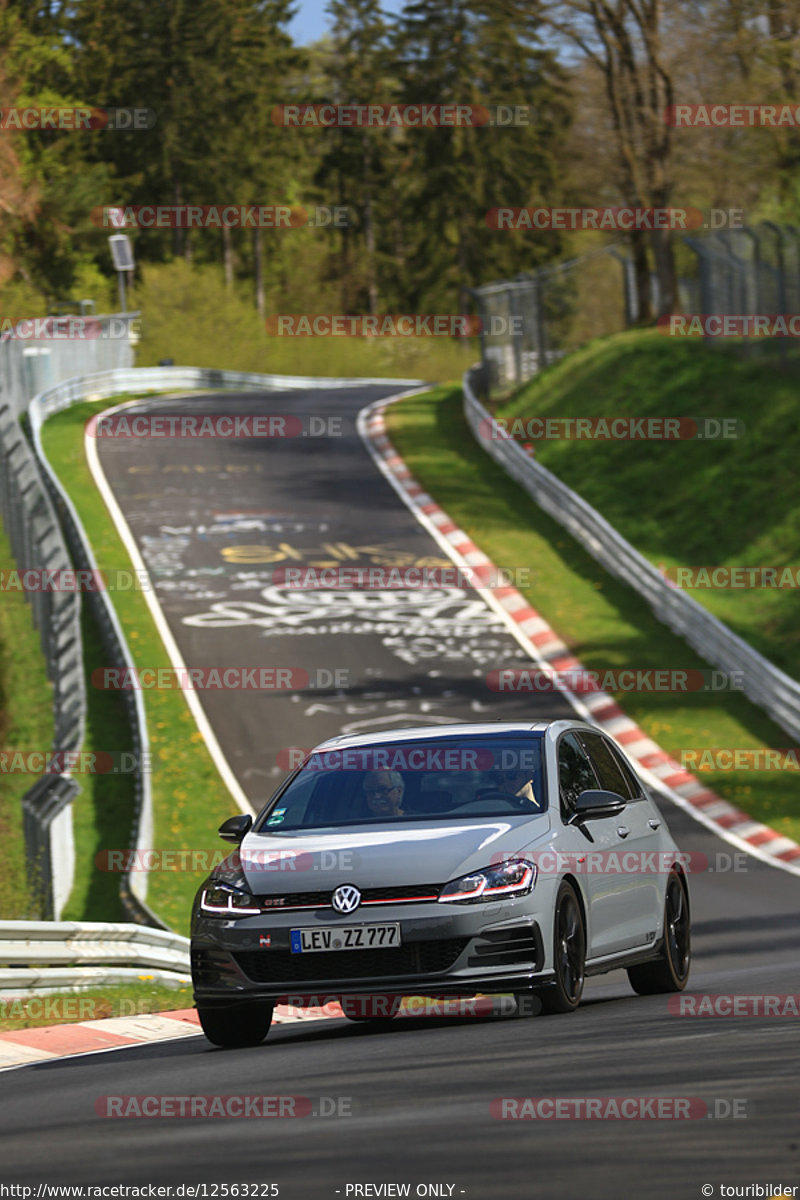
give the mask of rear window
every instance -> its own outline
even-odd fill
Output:
[[[448,739],[331,750],[315,754],[269,803],[256,822],[256,831],[273,834],[306,829],[334,828],[354,824],[394,824],[438,820],[517,816],[532,817],[546,810],[540,735],[516,739]]]

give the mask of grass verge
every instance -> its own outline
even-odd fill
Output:
[[[151,752],[155,847],[162,850],[194,850],[219,853],[221,845],[215,833],[219,823],[237,810],[218,774],[181,691],[156,690],[144,693]],[[87,401],[52,417],[43,428],[44,451],[77,508],[101,571],[130,570],[129,558],[93,481],[84,457],[83,440],[85,422],[103,408]],[[122,839],[127,802],[120,789],[122,777],[87,775],[84,795],[76,801],[77,884],[70,901],[70,911],[80,909],[89,918],[94,900],[120,884],[117,874],[98,880],[94,860],[99,850],[128,848],[127,835]],[[131,590],[110,593],[137,666],[170,668],[170,663],[141,591]],[[177,870],[151,873],[147,903],[176,931],[187,933],[191,900],[206,871]],[[113,693],[94,689],[89,683],[90,703],[93,715],[93,750],[121,750],[116,741],[124,736],[113,711],[120,701]],[[106,666],[100,647],[90,643],[91,663]],[[114,403],[134,398],[119,396]]]
[[[190,985],[174,987],[150,981],[144,972],[139,983],[100,987],[78,993],[65,992],[51,995],[0,999],[0,1032],[124,1016],[129,1017],[153,1012],[174,1011],[193,1007],[192,990]]]
[[[800,384],[800,354],[792,348],[781,361],[774,347],[752,345],[746,358],[740,347],[708,347],[694,339],[669,338],[653,330],[629,332],[593,342],[541,373],[495,414],[521,423],[520,434],[529,418],[604,417],[703,417],[737,419],[745,428],[740,436],[726,440],[632,441],[565,440],[536,442],[536,459],[597,508],[628,541],[657,566],[792,566],[798,584],[792,588],[694,588],[690,594],[790,676],[800,679],[800,623],[798,619],[800,576],[800,473],[798,469],[797,391]]]
[[[647,668],[704,669],[707,664],[657,620],[635,592],[615,580],[496,466],[476,443],[463,417],[461,388],[452,384],[392,405],[387,412],[387,431],[415,478],[498,566],[531,569],[531,586],[519,589],[589,669]],[[785,745],[787,736],[741,694],[704,692],[682,694],[628,693],[615,695],[627,714],[667,751],[680,760],[681,750],[702,747],[757,747]],[[700,777],[710,788],[783,833],[800,841],[800,818],[797,813],[796,782],[791,772],[768,773],[704,771]]]

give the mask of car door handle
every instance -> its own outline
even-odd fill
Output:
[[[617,827],[617,834],[622,838],[626,838],[629,834],[630,830],[626,827],[621,825]]]
[[[648,820],[648,824],[651,829],[655,830],[659,828],[661,823],[661,822],[652,818]]]

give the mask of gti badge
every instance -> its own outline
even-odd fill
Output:
[[[351,885],[341,885],[335,889],[332,895],[331,902],[333,908],[338,912],[344,914],[348,914],[356,910],[359,906],[361,902],[361,894],[355,886]]]

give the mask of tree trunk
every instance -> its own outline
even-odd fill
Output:
[[[184,230],[178,227],[177,221],[173,228],[172,234],[173,254],[176,257],[182,257],[184,250]],[[180,183],[177,177],[173,174],[173,202],[177,209],[182,205],[182,191]]]
[[[673,236],[668,229],[656,229],[652,233],[654,259],[658,283],[658,292],[657,317],[676,312],[678,304],[678,282],[675,261]]]
[[[631,233],[631,245],[634,268],[634,281],[636,312],[635,321],[637,325],[646,324],[652,321],[650,268],[647,250],[647,239],[650,235],[639,230]]]
[[[372,204],[371,173],[371,155],[369,141],[369,134],[365,131],[363,139],[363,172],[364,212],[366,263],[369,309],[370,315],[376,315],[378,311],[378,291],[375,272],[375,234]]]
[[[233,290],[234,275],[232,233],[229,226],[223,224],[222,229],[223,255],[224,277],[226,289],[229,291]]]
[[[265,317],[265,294],[263,272],[263,244],[260,227],[256,226],[253,230],[253,263],[256,306],[259,317],[263,323]]]

